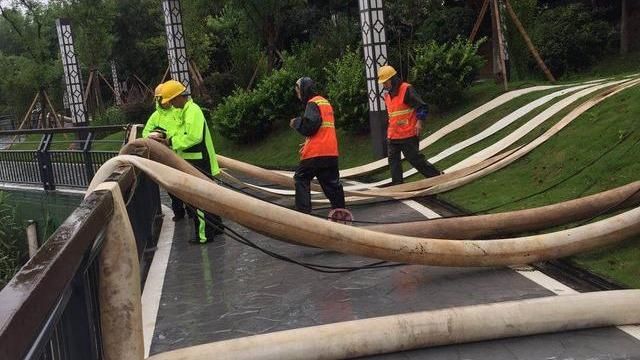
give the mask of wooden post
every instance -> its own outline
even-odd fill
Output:
[[[88,82],[83,95],[83,99],[85,104],[88,104],[88,100],[89,94],[91,87],[94,75],[94,70],[91,70],[90,73],[89,77]]]
[[[525,41],[527,46],[534,57],[537,63],[537,64],[544,73],[548,80],[554,83],[556,80],[545,64],[532,42],[511,6],[510,2],[509,0],[505,0],[506,8],[510,16],[516,27]]]
[[[99,77],[102,79],[115,96],[117,96],[115,89],[114,89],[105,77],[100,73],[102,72],[98,72]]]
[[[628,6],[628,0],[621,0],[621,8],[620,43],[620,52],[623,56],[629,52],[629,41]]]
[[[139,83],[141,85],[153,96],[154,95],[154,91],[147,86],[138,76],[134,74],[133,76]]]
[[[43,96],[49,109],[53,115],[56,124],[61,128],[63,128],[62,122],[59,118],[49,98],[47,93],[43,89],[42,94]],[[65,137],[66,139],[66,133],[65,135],[64,133]]]
[[[503,39],[501,21],[499,11],[499,7],[498,0],[492,0],[492,14],[494,19],[493,23],[495,24],[494,33],[497,39],[498,51],[498,58],[499,64],[504,90],[507,91],[508,89],[506,66],[504,58],[504,43]]]
[[[39,247],[37,237],[37,224],[33,220],[29,220],[28,225],[26,229],[27,236],[28,246],[29,257],[32,258],[37,252]]]
[[[487,9],[489,5],[489,0],[485,0],[483,4],[480,12],[469,38],[469,41],[473,42],[482,23],[484,19]]]
[[[167,76],[169,75],[170,67],[171,66],[168,66],[160,82],[163,83],[166,81],[167,81]]]
[[[35,96],[24,117],[23,120],[17,130],[21,130],[26,122],[29,118],[34,107],[40,95],[40,92],[38,91]]]

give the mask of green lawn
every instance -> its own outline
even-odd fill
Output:
[[[121,148],[124,137],[124,132],[118,132],[97,140],[92,144],[92,150],[101,151],[117,151]],[[22,142],[13,144],[10,150],[36,150],[38,147],[42,138],[42,135],[34,134],[32,135],[28,135]],[[76,137],[72,134],[56,134],[53,136],[53,140],[50,150],[67,150],[74,141]]]

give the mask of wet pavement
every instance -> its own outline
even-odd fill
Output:
[[[225,235],[204,246],[187,244],[191,231],[189,220],[181,220],[176,226],[150,354],[216,341],[276,331],[357,319],[458,306],[549,296],[554,294],[509,268],[450,268],[419,266],[403,266],[334,274],[316,272],[291,263],[281,261],[239,243]],[[615,328],[604,328],[441,347],[370,357],[377,359],[640,359],[640,341]],[[277,241],[256,233],[226,220],[226,225],[260,246],[299,261],[335,266],[361,266],[377,261],[319,249],[297,246]],[[424,218],[419,213],[397,201],[352,208],[356,218],[371,221],[395,221]]]

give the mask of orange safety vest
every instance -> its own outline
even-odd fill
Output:
[[[388,128],[387,135],[388,139],[403,139],[417,136],[416,129],[417,116],[415,109],[404,103],[404,100],[407,89],[411,86],[409,83],[403,82],[399,88],[398,95],[392,98],[388,92],[385,95],[384,99],[388,113]]]
[[[307,137],[300,151],[300,156],[301,160],[317,157],[328,156],[338,156],[338,147],[337,138],[335,130],[335,125],[333,109],[329,102],[324,98],[320,96],[316,96],[309,100],[309,102],[313,102],[319,107],[322,122],[321,126],[314,135]]]

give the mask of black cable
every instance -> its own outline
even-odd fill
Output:
[[[190,204],[185,203],[186,206],[191,209],[193,213],[208,224],[222,231],[233,240],[262,252],[267,255],[279,260],[295,264],[309,269],[314,271],[326,273],[340,273],[383,268],[396,267],[407,265],[402,263],[393,264],[389,264],[385,261],[380,261],[365,265],[359,266],[331,266],[311,263],[299,261],[263,248],[253,242],[229,227],[221,223],[215,223],[211,221],[204,216],[199,214]]]
[[[549,191],[557,187],[578,175],[585,170],[590,167],[605,156],[615,149],[634,132],[633,131],[628,133],[619,139],[615,144],[595,158],[590,161],[584,166],[580,168],[575,172],[555,183],[543,189],[520,198],[516,199],[494,206],[473,212],[462,216],[474,215],[486,213],[497,209],[506,206],[537,196]],[[640,142],[640,137],[634,144],[634,145]]]

